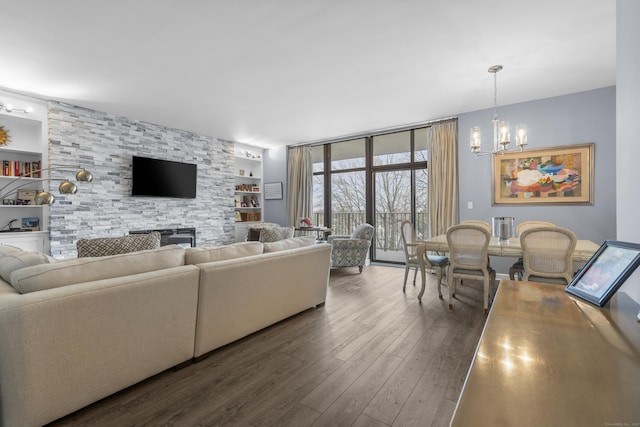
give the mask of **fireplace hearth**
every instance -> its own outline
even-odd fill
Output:
[[[161,234],[161,240],[160,245],[163,246],[174,244],[186,247],[196,247],[196,230],[194,226],[190,228],[157,229],[135,230],[129,230],[129,234],[147,234],[151,232],[156,231]]]

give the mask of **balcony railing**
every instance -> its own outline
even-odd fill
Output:
[[[409,212],[377,212],[375,219],[375,225],[376,229],[375,238],[376,249],[380,251],[403,251],[401,235],[401,223],[405,220],[411,220],[411,216]],[[350,235],[357,226],[366,222],[366,216],[364,212],[343,212],[332,214],[331,221],[331,227],[334,235]],[[414,224],[418,240],[426,236],[429,225],[427,212],[420,212],[416,214],[416,223]],[[313,219],[313,223],[320,226],[324,225],[324,217],[323,213],[314,213]]]

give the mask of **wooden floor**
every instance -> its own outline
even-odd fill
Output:
[[[357,268],[332,270],[326,306],[307,311],[211,353],[209,357],[177,371],[169,370],[109,397],[51,424],[55,426],[313,426],[448,426],[483,326],[481,283],[467,283],[459,288],[453,311],[447,309],[447,287],[443,286],[445,301],[439,300],[435,288],[436,276],[428,274],[427,291],[420,306],[417,300],[418,288],[408,284],[406,294],[402,293],[403,268],[367,266],[360,275]]]

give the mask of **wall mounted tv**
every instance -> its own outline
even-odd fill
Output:
[[[197,165],[195,164],[133,156],[132,163],[133,167],[132,172],[132,196],[170,197],[175,198],[196,198],[197,174]]]

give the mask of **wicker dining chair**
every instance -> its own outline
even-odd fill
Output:
[[[492,229],[492,228],[491,224],[486,221],[480,220],[465,220],[460,223],[463,224],[470,225],[474,225],[482,227],[488,231],[491,237]]]
[[[403,287],[403,292],[405,292],[408,275],[411,268],[415,269],[414,273],[413,284],[415,288],[417,273],[420,267],[417,252],[417,247],[419,242],[416,238],[416,233],[413,225],[410,221],[406,220],[401,223],[401,232],[405,256],[405,271]],[[437,287],[439,298],[442,299],[442,295],[440,287],[442,279],[445,274],[445,270],[449,265],[449,260],[446,256],[426,255],[424,257],[425,268],[436,271],[438,276],[437,281]],[[420,302],[424,291],[423,289],[418,296]]]
[[[482,280],[484,293],[484,314],[488,313],[490,293],[495,284],[496,272],[490,266],[488,262],[488,247],[491,237],[491,233],[484,226],[465,223],[449,227],[446,234],[449,250],[450,265],[448,274],[449,290],[449,309],[454,308],[452,304],[456,289],[456,279]]]
[[[534,221],[524,221],[516,226],[516,235],[520,236],[526,229],[538,227],[552,227],[556,225],[550,222],[544,221],[532,220]],[[509,276],[511,280],[516,280],[516,276],[519,280],[523,278],[524,272],[523,258],[521,257],[510,267],[509,272]]]
[[[573,254],[576,244],[576,236],[572,231],[565,228],[553,226],[555,227],[538,227],[525,230],[520,237],[521,246],[523,251],[524,267],[525,272],[524,281],[535,281],[567,285],[573,277]]]

